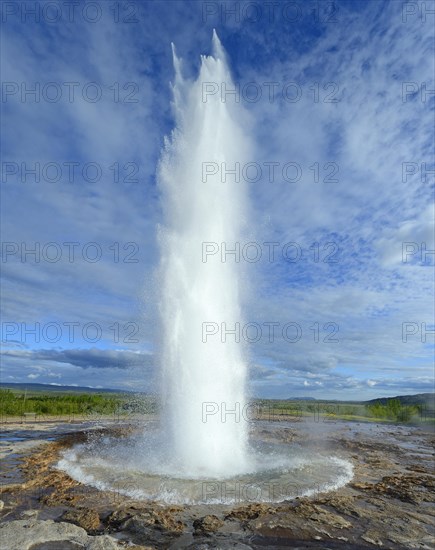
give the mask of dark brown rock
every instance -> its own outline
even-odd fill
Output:
[[[231,511],[224,519],[237,519],[242,521],[245,520],[251,520],[270,513],[273,513],[273,508],[266,504],[250,504],[252,505],[243,506]]]
[[[214,515],[207,515],[203,517],[198,519],[193,522],[193,525],[195,532],[194,534],[202,534],[213,533],[215,532],[224,525],[224,522]]]
[[[62,521],[72,523],[84,529],[88,532],[94,532],[99,529],[100,523],[100,519],[99,515],[97,511],[93,509],[83,508],[84,509],[66,510],[61,517]]]

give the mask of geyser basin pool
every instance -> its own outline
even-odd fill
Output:
[[[158,431],[150,429],[145,434],[119,438],[96,436],[89,443],[77,445],[65,451],[57,467],[79,482],[104,490],[108,490],[140,500],[150,500],[168,504],[231,504],[261,502],[279,502],[301,496],[307,496],[336,489],[349,482],[353,474],[352,464],[346,460],[323,453],[316,453],[295,443],[252,441],[249,450],[250,466],[248,471],[232,476],[218,478],[183,469],[182,462],[171,456],[162,443]]]

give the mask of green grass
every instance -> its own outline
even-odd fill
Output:
[[[89,416],[108,415],[127,416],[132,413],[151,413],[156,411],[156,404],[151,398],[139,399],[132,394],[80,393],[69,393],[65,391],[45,393],[36,391],[14,391],[7,389],[0,389],[0,417],[10,416],[19,417],[29,413],[34,413],[40,416]]]
[[[372,422],[419,423],[434,423],[433,415],[429,415],[424,405],[402,405],[398,399],[393,399],[384,404],[379,402],[370,404],[345,402],[295,401],[261,400],[257,401],[261,416],[279,419],[287,417],[310,419],[325,422],[339,420]]]

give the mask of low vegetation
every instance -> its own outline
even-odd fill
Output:
[[[11,417],[24,418],[35,415],[38,419],[58,417],[65,419],[94,419],[111,417],[121,419],[134,415],[153,414],[159,411],[157,398],[141,394],[108,392],[54,391],[11,389],[0,389],[0,419]],[[249,420],[259,419],[273,421],[286,420],[295,421],[332,422],[339,420],[410,423],[434,423],[434,410],[430,403],[417,402],[413,404],[408,400],[403,403],[399,397],[368,402],[332,402],[312,400],[255,400],[244,410],[240,410],[240,419]]]
[[[111,416],[127,416],[132,413],[153,413],[156,409],[155,402],[149,398],[145,399],[140,399],[131,394],[101,393],[75,393],[59,392],[59,394],[38,392],[16,392],[9,389],[0,389],[0,417],[11,416],[20,417],[32,414],[39,416],[86,417]]]
[[[384,402],[379,401],[367,403],[312,401],[289,401],[267,400],[258,401],[260,416],[265,419],[283,419],[287,417],[296,419],[310,419],[315,422],[333,422],[339,420],[370,421],[380,422],[419,423],[434,422],[434,409],[424,403],[410,404],[404,404],[398,399],[389,399]]]
[[[384,404],[377,402],[366,406],[369,415],[374,418],[391,420],[399,422],[407,422],[417,417],[423,419],[427,411],[424,405],[416,404],[418,405],[404,405],[397,399],[391,399]]]

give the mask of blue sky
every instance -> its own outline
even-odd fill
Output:
[[[271,343],[266,336],[248,346],[252,394],[270,397],[311,396],[322,398],[367,399],[379,396],[433,391],[434,255],[421,252],[434,250],[434,109],[435,105],[433,16],[430,2],[280,2],[272,11],[268,2],[82,2],[69,13],[67,3],[36,2],[37,15],[30,13],[34,2],[3,2],[1,50],[2,74],[2,381],[70,384],[152,391],[158,365],[157,268],[159,260],[157,229],[163,218],[155,171],[164,139],[173,127],[170,81],[174,78],[171,47],[173,41],[190,79],[197,74],[201,54],[210,54],[212,31],[215,27],[227,53],[233,76],[240,88],[240,108],[245,111],[254,148],[253,160],[264,169],[261,180],[249,184],[250,201],[249,240],[260,244],[264,253],[260,261],[248,264],[243,307],[247,323],[279,323],[278,335]],[[288,342],[279,332],[286,323],[296,323],[302,332],[298,341]],[[287,261],[281,253],[286,243],[296,243],[297,261]],[[300,169],[298,182],[282,175],[286,162]],[[265,242],[278,242],[274,261],[268,262]],[[279,167],[271,182],[264,168],[272,161]],[[336,327],[338,343],[327,341],[331,326]],[[36,246],[36,255],[24,253]],[[262,92],[255,102],[253,92]]]

